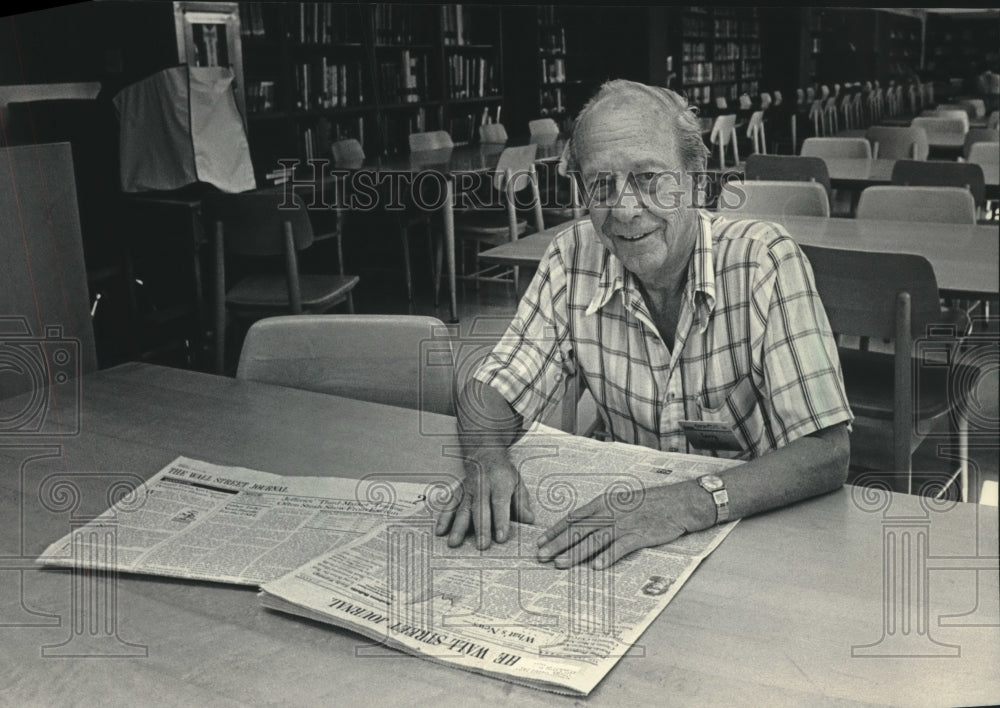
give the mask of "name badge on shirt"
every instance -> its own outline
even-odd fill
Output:
[[[739,451],[743,449],[733,430],[721,422],[682,420],[678,422],[685,435],[689,444],[696,448],[706,450]]]

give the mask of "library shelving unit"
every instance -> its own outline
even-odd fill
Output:
[[[760,24],[757,8],[701,7],[682,7],[679,20],[680,32],[680,87],[692,104],[703,106],[713,104],[720,96],[732,104],[743,93],[758,94],[762,70],[761,61]]]
[[[261,176],[280,177],[279,158],[330,157],[329,144],[343,138],[358,138],[369,156],[406,153],[409,132],[448,129],[457,144],[473,139],[478,122],[496,119],[502,102],[502,27],[497,7],[453,5],[243,2],[239,4],[249,138],[254,162]]]

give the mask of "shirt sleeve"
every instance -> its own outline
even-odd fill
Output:
[[[498,343],[484,359],[473,374],[474,379],[493,387],[528,424],[538,419],[549,405],[559,400],[565,392],[565,382],[573,371],[572,354],[568,346],[567,278],[561,252],[555,241],[549,248],[519,305],[515,316]]]
[[[786,236],[775,241],[768,250],[767,263],[762,265],[754,299],[759,310],[768,312],[762,339],[762,359],[765,394],[763,401],[777,445],[782,447],[796,439],[841,422],[851,423],[853,419],[844,386],[837,347],[823,306],[816,289],[810,264],[796,243]]]

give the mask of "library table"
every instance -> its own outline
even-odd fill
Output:
[[[178,455],[283,474],[360,477],[374,473],[419,481],[457,472],[453,418],[188,371],[131,363],[82,378],[79,409],[48,417],[34,434],[0,434],[0,615],[0,674],[4,703],[12,705],[451,705],[594,706],[647,705],[979,705],[1000,703],[1000,625],[996,509],[852,486],[742,522],[704,562],[636,644],[586,700],[554,695],[385,650],[348,631],[263,610],[253,589],[154,577],[105,574],[77,577],[67,570],[39,570],[32,561],[47,545],[104,508],[116,481],[150,477]],[[24,396],[0,402],[0,420],[8,423],[33,400]],[[571,438],[548,436],[559,445]]]
[[[1000,277],[997,264],[1000,257],[996,227],[987,226],[837,218],[739,214],[739,218],[757,218],[781,223],[798,243],[820,246],[878,252],[915,253],[926,257],[934,269],[940,290],[957,297],[996,297],[1000,292]],[[544,231],[483,251],[479,258],[485,262],[524,266],[537,266],[552,239],[570,224],[561,224]]]

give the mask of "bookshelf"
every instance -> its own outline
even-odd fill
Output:
[[[762,74],[759,9],[753,7],[743,8],[699,6],[681,8],[680,13],[679,63],[680,87],[692,104],[703,106],[712,104],[718,96],[734,103],[742,93],[759,94]]]
[[[328,157],[331,142],[345,138],[358,138],[368,156],[406,153],[409,132],[448,129],[457,144],[473,140],[480,121],[498,119],[503,100],[502,20],[497,6],[452,5],[242,2],[239,7],[249,139],[255,167],[264,174],[282,158]]]

